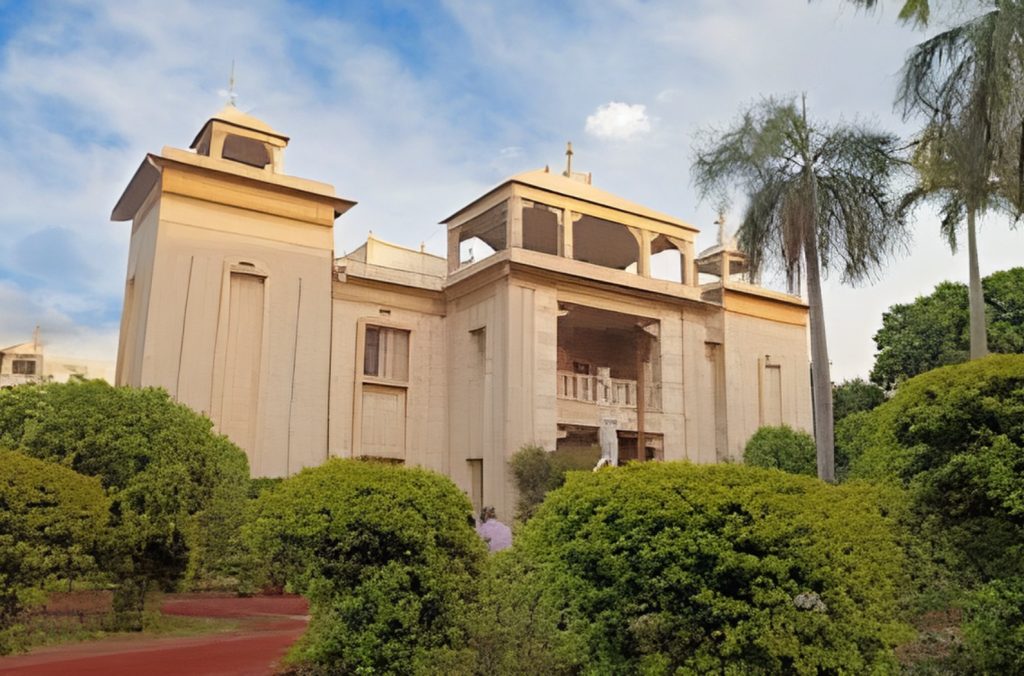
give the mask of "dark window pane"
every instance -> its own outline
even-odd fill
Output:
[[[379,354],[380,330],[376,327],[367,327],[365,335],[364,364],[364,375],[375,376],[379,376]]]

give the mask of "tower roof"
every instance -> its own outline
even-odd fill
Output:
[[[472,204],[509,184],[516,183],[611,208],[693,231],[697,230],[694,226],[680,219],[625,199],[595,187],[586,182],[544,169],[538,169],[511,176]],[[466,206],[442,221],[446,223],[452,220],[471,205]]]
[[[208,126],[215,121],[219,121],[279,138],[287,142],[289,137],[277,131],[261,120],[241,111],[233,105],[228,104],[210,118],[199,131],[190,146],[192,148],[196,147]]]

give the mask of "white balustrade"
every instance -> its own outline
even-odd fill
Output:
[[[635,409],[637,405],[637,382],[633,380],[605,377],[599,375],[579,374],[567,371],[557,371],[557,397],[562,399]],[[646,388],[647,397],[646,408],[650,410],[660,410],[660,384],[648,384]]]

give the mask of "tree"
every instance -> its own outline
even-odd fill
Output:
[[[866,381],[860,378],[853,378],[833,387],[834,419],[837,423],[853,413],[872,410],[885,401],[885,391],[877,385]]]
[[[883,314],[881,327],[874,337],[877,351],[870,377],[873,383],[891,391],[900,383],[934,368],[966,361],[969,357],[969,314],[967,285],[943,281],[927,296],[918,297],[911,303],[893,305]],[[1024,267],[994,273],[982,280],[992,352],[1024,354]]]
[[[818,476],[827,481],[834,480],[834,445],[830,372],[822,301],[821,272],[838,269],[846,283],[861,280],[877,268],[905,233],[902,220],[896,216],[889,183],[901,166],[896,137],[860,124],[816,125],[807,120],[805,104],[798,108],[793,100],[767,99],[749,108],[734,127],[705,139],[699,146],[693,168],[695,182],[703,198],[738,184],[749,200],[738,233],[740,246],[748,254],[753,272],[768,258],[780,261],[788,276],[801,269],[806,274],[810,320],[813,395]]]
[[[901,213],[926,199],[939,199],[942,216],[941,228],[955,252],[958,226],[966,220],[969,267],[970,354],[972,360],[988,354],[983,297],[977,253],[977,217],[990,209],[1009,211],[1017,218],[1024,207],[1024,41],[1024,4],[1019,0],[985,0],[986,12],[918,44],[911,52],[902,69],[896,101],[905,119],[922,116],[926,123],[913,161],[920,179],[902,202]]]
[[[920,27],[926,25],[930,18],[930,4],[929,0],[903,0],[903,4],[898,16],[899,20],[905,23],[909,23],[914,24]],[[848,0],[853,4],[870,11],[875,9],[881,4],[881,0]]]
[[[20,611],[40,595],[43,583],[50,579],[67,579],[98,570],[96,559],[103,549],[108,520],[110,503],[97,479],[80,475],[69,469],[9,451],[0,450],[0,655],[9,652],[10,645],[5,636]]]
[[[169,589],[181,580],[189,568],[217,566],[205,553],[232,541],[238,545],[248,482],[246,455],[225,437],[213,433],[210,420],[171,400],[163,389],[113,387],[101,380],[27,385],[0,391],[0,444],[30,456],[58,463],[84,475],[98,477],[112,499],[113,528],[118,532],[110,560],[105,564],[120,582],[115,606],[124,612],[127,628],[139,627],[145,587],[153,582]]]

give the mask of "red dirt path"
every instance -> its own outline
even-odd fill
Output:
[[[166,599],[161,608],[163,613],[198,617],[237,618],[243,621],[241,629],[227,633],[179,638],[119,638],[41,649],[22,656],[0,658],[0,674],[7,676],[142,676],[225,676],[273,674],[278,660],[306,628],[308,607],[303,598],[291,596],[241,598],[204,595],[177,595]]]

